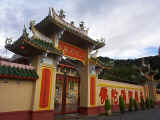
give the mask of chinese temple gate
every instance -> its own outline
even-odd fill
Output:
[[[40,22],[36,24],[35,21],[31,21],[29,28],[34,35],[30,36],[25,26],[23,32],[19,39],[13,42],[9,39],[6,40],[6,48],[16,54],[15,56],[21,56],[10,60],[0,59],[0,93],[3,97],[0,100],[0,105],[2,109],[0,111],[0,119],[7,120],[15,119],[18,120],[53,120],[55,114],[61,114],[77,112],[87,115],[95,115],[104,112],[104,102],[107,97],[111,98],[113,108],[116,112],[119,102],[117,97],[121,94],[127,105],[130,97],[134,97],[138,102],[141,96],[145,98],[145,86],[122,83],[98,79],[98,74],[101,68],[102,69],[106,67],[98,62],[95,55],[90,54],[95,50],[97,50],[105,45],[104,41],[98,41],[94,40],[87,35],[87,31],[74,26],[74,25],[67,22],[60,16],[53,9],[49,9],[49,14]]]

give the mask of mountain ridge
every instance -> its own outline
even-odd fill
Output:
[[[110,63],[113,63],[112,68],[111,70],[104,69],[99,75],[98,77],[101,79],[108,80],[110,80],[124,82],[136,84],[142,84],[147,79],[142,75],[141,75],[139,70],[142,66],[142,62],[143,60],[146,65],[150,64],[150,66],[152,70],[156,70],[160,71],[160,56],[150,56],[141,58],[133,59],[121,60],[123,59],[114,59],[107,57],[103,57],[99,56],[98,59],[102,62],[108,65],[110,65]],[[159,80],[160,78],[160,72],[159,72],[154,76],[154,80]]]

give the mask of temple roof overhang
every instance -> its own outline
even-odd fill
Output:
[[[41,54],[44,52],[47,52],[49,54],[56,54],[61,55],[62,53],[63,52],[59,50],[54,47],[53,47],[52,43],[47,42],[39,39],[38,38],[30,37],[32,38],[28,37],[28,32],[27,34],[26,30],[24,30],[22,35],[19,39],[12,43],[4,45],[6,46],[4,47],[14,53],[27,57],[30,56],[30,57]]]
[[[53,34],[58,32],[62,30],[64,30],[64,34],[62,40],[82,47],[88,47],[93,49],[94,50],[98,49],[106,45],[104,41],[100,41],[94,40],[88,36],[87,32],[84,30],[82,30],[67,22],[58,16],[54,10],[53,8],[51,13],[40,22],[34,26],[37,30],[48,37],[52,37]],[[87,46],[84,46],[85,45]]]
[[[76,58],[74,59],[79,60],[84,63],[85,63],[87,57],[85,53],[86,50],[92,51],[100,48],[104,46],[105,44],[104,40],[98,41],[94,40],[89,37],[85,31],[78,28],[73,25],[68,23],[61,18],[52,10],[52,15],[51,13],[44,19],[39,23],[37,24],[33,21],[30,22],[30,29],[33,34],[30,36],[27,32],[26,28],[24,27],[23,33],[18,40],[14,41],[13,43],[8,41],[12,40],[7,38],[5,47],[12,52],[19,55],[26,57],[30,57],[38,55],[45,53],[47,53],[47,55],[59,55],[57,56],[67,55],[72,58]],[[77,51],[76,54],[73,54],[73,51]],[[61,49],[61,46],[62,48],[67,48],[65,49]],[[67,50],[67,54],[65,53]]]

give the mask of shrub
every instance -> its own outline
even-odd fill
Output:
[[[105,107],[106,115],[111,115],[111,107],[110,100],[107,98],[105,101]]]
[[[149,109],[151,108],[150,102],[149,98],[147,98],[145,104],[146,104],[146,108]]]
[[[153,108],[154,108],[154,103],[153,99],[150,99],[150,107]]]
[[[105,110],[107,111],[111,109],[110,99],[109,101],[108,97],[105,101]]]
[[[133,102],[134,106],[134,110],[137,111],[138,109],[138,104],[136,100],[134,98]]]
[[[130,97],[129,102],[129,111],[132,111],[133,109],[133,99],[134,98]]]
[[[143,110],[145,110],[145,102],[142,96],[141,99],[141,103],[140,103],[142,111]]]
[[[121,95],[119,98],[119,102],[120,112],[123,113],[125,112],[125,104],[123,99]]]

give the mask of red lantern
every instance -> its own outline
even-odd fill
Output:
[[[23,45],[19,47],[21,48],[19,49],[24,50],[24,46]]]

